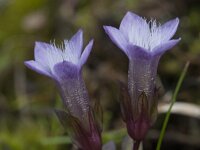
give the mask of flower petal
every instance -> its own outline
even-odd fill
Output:
[[[129,56],[128,54],[129,60],[131,60],[136,59],[134,60],[139,59],[149,59],[151,56],[151,52],[139,46],[135,45],[130,45],[130,44],[126,47],[128,48],[128,52]]]
[[[151,54],[156,55],[160,55],[164,53],[166,51],[170,49],[178,43],[181,39],[180,37],[179,39],[171,40],[157,46],[152,50],[153,53]]]
[[[29,68],[41,74],[45,75],[49,77],[53,77],[52,76],[50,72],[51,71],[47,69],[49,68],[46,68],[38,63],[38,62],[31,60],[29,61],[25,61],[24,64]]]
[[[35,45],[34,53],[35,59],[38,63],[42,64],[44,67],[48,67],[48,68],[52,69],[55,64],[59,62],[63,61],[62,55],[62,51],[53,45],[47,43],[41,42],[36,42]]]
[[[35,42],[35,46],[34,51],[35,60],[40,63],[42,63],[46,62],[48,55],[48,49],[52,48],[51,47],[51,45],[47,43],[41,42]]]
[[[94,40],[91,40],[85,48],[83,52],[79,61],[79,65],[80,67],[85,64],[92,49],[93,44]]]
[[[127,45],[127,41],[125,37],[120,31],[120,30],[117,29],[113,27],[109,26],[104,26],[104,29],[105,31],[114,43],[127,55],[127,47],[126,49]]]
[[[79,29],[78,31],[70,40],[71,43],[74,51],[76,51],[76,54],[80,57],[83,45],[83,33],[82,29]]]
[[[56,80],[62,83],[63,82],[69,80],[67,79],[71,79],[77,77],[78,73],[78,67],[72,63],[67,61],[62,61],[64,62],[61,62],[55,65],[53,69],[53,75],[54,75]]]
[[[66,55],[70,56],[68,57],[72,62],[76,64],[77,63],[78,63],[79,58],[80,58],[83,45],[83,32],[81,29],[68,41],[66,40],[64,41],[65,45],[65,53],[67,53]]]
[[[128,35],[126,36],[130,35],[130,33],[133,29],[135,30],[142,25],[143,27],[143,24],[146,24],[146,21],[141,17],[131,12],[127,12],[123,19],[122,20],[119,28],[120,30],[121,31],[125,34],[123,35]]]
[[[169,21],[162,25],[160,28],[161,31],[160,31],[162,35],[161,36],[162,41],[165,41],[163,42],[170,40],[174,35],[176,31],[179,24],[179,19],[177,18],[174,19]]]

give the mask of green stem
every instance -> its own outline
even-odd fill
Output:
[[[187,72],[189,66],[189,62],[187,62],[181,74],[175,89],[175,91],[172,97],[172,101],[170,106],[168,110],[163,124],[160,135],[158,141],[157,145],[156,150],[160,150],[164,135],[165,135],[166,128],[169,120],[171,110],[173,106],[173,105],[176,101],[177,96],[181,86],[184,78]]]

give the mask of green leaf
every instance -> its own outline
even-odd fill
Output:
[[[187,62],[181,74],[175,89],[175,91],[172,97],[172,101],[167,113],[162,127],[160,135],[158,141],[157,145],[156,150],[160,150],[164,135],[165,135],[166,128],[168,123],[172,107],[173,107],[173,105],[176,101],[177,96],[181,86],[184,78],[187,72],[189,66],[189,62]]]

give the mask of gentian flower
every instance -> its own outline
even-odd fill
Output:
[[[149,22],[145,19],[131,12],[127,12],[120,25],[119,29],[109,26],[104,26],[105,31],[109,36],[114,43],[126,54],[129,60],[128,81],[128,87],[122,85],[121,87],[123,99],[121,102],[121,105],[123,118],[126,123],[127,129],[130,136],[136,141],[141,141],[145,136],[149,128],[152,124],[156,117],[157,111],[156,88],[156,83],[157,67],[160,59],[163,54],[177,44],[180,40],[180,38],[171,40],[177,29],[179,22],[178,18],[171,20],[162,25],[158,24],[155,20],[150,20]]]
[[[79,30],[70,40],[65,40],[61,46],[56,46],[54,42],[54,44],[49,44],[40,42],[36,42],[34,52],[35,60],[25,61],[25,65],[29,68],[39,73],[47,76],[51,78],[55,81],[60,92],[66,111],[58,110],[57,109],[56,113],[59,119],[63,125],[69,129],[73,139],[76,145],[80,148],[84,150],[94,149],[101,150],[101,137],[100,139],[101,130],[98,124],[94,113],[90,103],[88,93],[84,81],[82,77],[82,67],[85,63],[91,51],[93,44],[93,40],[91,40],[82,53],[83,45],[83,31]]]

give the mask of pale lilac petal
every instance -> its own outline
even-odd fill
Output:
[[[34,53],[35,61],[36,61],[44,66],[44,67],[52,69],[55,64],[62,61],[63,59],[62,54],[62,50],[58,48],[54,45],[48,44],[49,43],[40,42],[36,42],[35,45]]]
[[[130,45],[130,43],[127,47],[128,51],[129,56],[128,54],[129,60],[131,60],[136,59],[134,60],[138,59],[140,60],[141,59],[149,59],[151,57],[151,53],[147,50],[139,46],[134,45]]]
[[[38,63],[38,62],[31,60],[29,61],[25,61],[24,64],[29,68],[39,73],[47,76],[52,77],[52,76],[49,70],[47,69],[49,68],[46,68]]]
[[[167,41],[171,39],[174,35],[176,31],[179,24],[179,19],[177,18],[174,19],[169,21],[162,25],[160,28],[161,31],[160,31],[162,35],[161,37],[162,41]]]
[[[81,55],[81,53],[83,46],[83,31],[81,29],[68,41],[66,40],[64,41],[65,45],[65,49],[66,49],[65,53],[68,53],[65,55],[68,55],[70,60],[74,63],[77,63]]]
[[[92,49],[93,44],[94,40],[91,40],[85,48],[83,52],[79,61],[79,65],[80,67],[85,64]]]
[[[104,26],[104,29],[105,31],[114,43],[127,55],[127,47],[126,49],[127,45],[127,41],[125,37],[121,32],[121,31],[113,27],[109,26]]]
[[[34,55],[36,61],[40,63],[42,63],[47,62],[48,58],[47,59],[48,55],[48,50],[51,49],[51,45],[43,42],[35,42]]]
[[[143,27],[143,24],[146,24],[145,20],[141,17],[131,12],[127,12],[123,19],[122,20],[119,28],[120,30],[121,31],[122,31],[124,35],[128,36],[132,30],[137,30],[139,26],[140,28],[141,24]],[[132,36],[134,36],[133,34]]]
[[[176,45],[181,39],[180,37],[179,39],[173,40],[168,41],[155,47],[152,51],[152,55],[157,55],[162,54],[166,51],[170,49]]]
[[[76,52],[76,54],[80,57],[83,46],[83,32],[81,28],[70,40],[70,41],[72,45],[71,44],[72,49]]]
[[[57,78],[54,78],[60,81],[58,82],[63,81],[61,82],[66,81],[68,80],[66,79],[69,79],[77,77],[78,69],[76,65],[72,63],[67,61],[63,61],[63,62],[56,64],[53,69],[53,75]]]

